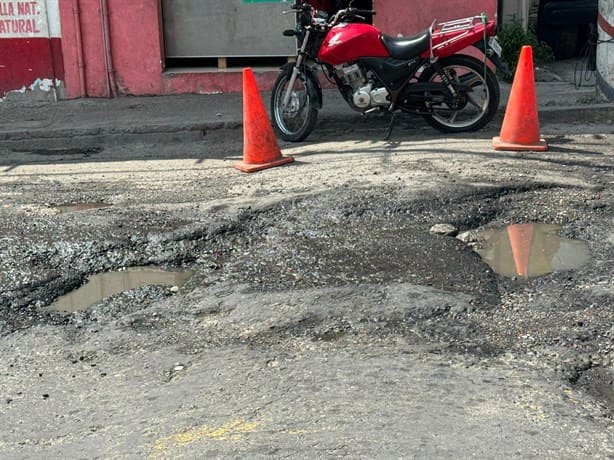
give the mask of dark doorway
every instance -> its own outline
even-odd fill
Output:
[[[591,34],[596,30],[598,0],[541,0],[538,11],[537,26],[537,34],[539,39],[547,43],[552,49],[556,59],[568,59],[579,55],[583,50],[591,38]]]

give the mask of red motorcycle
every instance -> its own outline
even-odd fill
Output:
[[[374,27],[366,23],[366,16],[373,16],[375,11],[354,9],[351,1],[349,7],[339,11],[331,17],[306,3],[293,5],[297,18],[296,29],[284,31],[284,35],[298,38],[299,49],[296,62],[284,65],[272,89],[271,112],[275,130],[282,139],[289,141],[300,141],[305,139],[315,128],[318,112],[322,107],[322,91],[316,74],[320,66],[330,82],[334,83],[351,108],[359,112],[387,111],[392,113],[391,130],[395,112],[400,111],[422,115],[433,127],[445,132],[457,132],[477,130],[489,122],[497,111],[500,95],[498,80],[486,61],[486,56],[497,66],[505,66],[500,60],[501,48],[496,38],[496,22],[487,20],[484,15],[431,25],[427,30],[415,35],[396,38],[383,34]],[[485,57],[481,60],[471,56],[456,53],[471,45],[481,50]]]

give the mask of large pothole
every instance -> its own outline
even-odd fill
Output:
[[[58,215],[46,216],[43,225],[36,227],[44,244],[22,245],[15,239],[0,255],[10,269],[5,277],[7,286],[0,298],[9,309],[2,319],[11,324],[11,311],[31,322],[31,307],[38,308],[47,305],[81,284],[92,274],[133,266],[156,265],[168,268],[189,265],[197,272],[192,286],[205,286],[221,282],[248,285],[250,289],[268,291],[395,283],[407,283],[471,295],[477,305],[497,306],[499,299],[499,278],[470,247],[457,239],[428,233],[434,223],[448,222],[463,230],[474,228],[519,212],[513,201],[521,197],[530,201],[540,194],[547,197],[553,190],[552,184],[531,184],[520,187],[466,187],[461,190],[443,191],[439,194],[410,192],[403,188],[343,189],[283,202],[261,210],[246,209],[232,220],[227,218],[206,226],[190,224],[176,229],[171,213],[152,212],[160,226],[169,225],[168,231],[157,227],[147,234],[133,219],[143,220],[144,211],[112,207],[103,210],[104,220],[95,211],[81,214],[78,222]],[[87,239],[78,241],[78,230],[88,228]],[[129,234],[133,227],[138,228],[139,234]],[[62,240],[65,235],[71,238],[70,244]]]

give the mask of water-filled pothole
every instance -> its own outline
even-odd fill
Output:
[[[133,267],[122,271],[108,272],[98,274],[89,278],[87,283],[79,288],[59,298],[53,303],[44,309],[59,312],[72,312],[86,309],[95,303],[109,296],[147,285],[181,286],[195,273],[191,271],[168,271],[146,267]]]
[[[509,277],[533,278],[557,271],[565,271],[581,267],[590,260],[590,252],[587,242],[565,238],[557,235],[561,227],[556,225],[542,224],[516,224],[502,228],[488,230],[480,234],[479,239],[481,243],[475,250],[491,267],[498,274]]]
[[[111,205],[106,203],[100,202],[80,202],[78,203],[70,203],[58,205],[54,206],[54,208],[59,210],[60,213],[65,213],[83,211],[87,210],[103,208],[111,206]]]

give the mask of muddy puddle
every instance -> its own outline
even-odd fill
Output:
[[[53,206],[53,208],[57,209],[60,213],[65,213],[83,211],[103,208],[111,206],[110,204],[99,202],[82,202],[78,203],[70,203]]]
[[[588,243],[584,241],[570,239],[558,236],[561,227],[556,225],[542,224],[516,224],[502,228],[489,230],[479,234],[480,245],[475,249],[485,262],[489,264],[496,273],[508,277],[531,278],[542,276],[553,272],[573,270],[585,265],[590,259],[590,254]]]
[[[171,287],[175,286],[180,287],[193,275],[193,271],[168,271],[147,267],[135,267],[120,271],[101,273],[89,278],[87,283],[79,288],[59,298],[44,310],[68,313],[86,309],[97,302],[109,296],[140,287],[150,285],[162,285]]]

